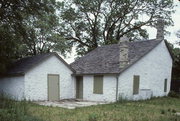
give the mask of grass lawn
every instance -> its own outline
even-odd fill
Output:
[[[7,121],[5,120],[12,116],[11,115],[15,115],[14,121],[16,121],[16,116],[17,117],[20,116],[17,120],[18,121],[50,121],[180,121],[180,116],[175,115],[176,112],[180,112],[180,98],[176,98],[165,97],[161,98],[158,98],[145,101],[127,102],[123,102],[93,106],[74,109],[73,110],[56,107],[48,107],[42,106],[28,102],[17,102],[13,101],[13,103],[10,109],[15,105],[18,111],[16,111],[8,113],[9,108],[5,108],[3,109],[8,110],[3,114],[1,107],[0,108],[1,109],[0,114],[0,120],[5,119],[1,121]],[[9,115],[2,118],[1,116],[7,115],[8,114]],[[19,118],[24,115],[24,118]],[[0,107],[2,105],[0,102]],[[10,120],[8,121],[12,121],[14,120]],[[18,113],[19,110],[19,115]]]

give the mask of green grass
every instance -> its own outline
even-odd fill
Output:
[[[23,120],[24,121],[36,121],[180,121],[180,117],[175,114],[176,112],[180,112],[180,98],[176,98],[164,97],[162,98],[158,98],[145,101],[139,101],[133,102],[129,101],[121,103],[116,103],[101,105],[86,107],[81,108],[77,108],[73,110],[56,107],[50,107],[42,106],[28,102],[12,102],[15,104],[9,104],[12,105],[16,104],[16,106],[12,108],[19,108],[17,112],[18,112],[24,116],[29,118],[26,119],[28,120]],[[2,116],[2,114],[7,115],[1,111],[0,112],[0,116]],[[14,115],[14,112],[11,112],[8,116]],[[17,121],[21,121],[21,120],[17,120]],[[6,109],[9,110],[9,108]],[[21,111],[22,108],[22,113]],[[11,121],[13,120],[8,120]]]
[[[30,102],[26,101],[22,101],[20,102],[12,100],[10,98],[3,96],[5,95],[0,95],[0,121],[44,121],[30,115],[29,114],[28,109],[29,111],[29,108]]]

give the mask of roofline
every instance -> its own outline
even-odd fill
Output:
[[[72,76],[77,76],[90,75],[116,75],[120,73],[88,73],[76,74],[74,74],[76,73],[72,74]]]
[[[97,75],[110,74],[116,74],[120,75],[122,73],[126,70],[137,62],[142,58],[149,53],[163,41],[164,41],[172,58],[173,60],[172,51],[171,53],[170,48],[166,40],[155,40],[160,42],[158,43],[152,48],[147,52],[143,54],[140,58],[133,63],[129,65],[124,68],[118,73],[89,73],[75,74],[72,75]],[[154,40],[156,39],[152,39],[150,40]],[[138,41],[141,42],[143,41]]]
[[[173,61],[174,59],[173,53],[169,45],[167,40],[164,40],[166,46],[172,59]]]
[[[38,65],[50,58],[50,57],[55,56],[62,62],[74,73],[75,73],[75,70],[74,69],[70,67],[70,65],[65,62],[56,52],[51,52],[49,56],[48,56],[44,59],[35,64],[26,71],[23,73],[26,73],[33,68]]]
[[[42,60],[36,63],[28,69],[25,71],[23,72],[26,73],[38,65],[45,61],[52,56],[53,53],[49,55]]]
[[[69,64],[63,59],[55,52],[52,53],[61,61],[74,73],[77,72],[69,65],[71,64]]]
[[[160,43],[156,44],[157,45],[152,48],[151,49],[151,50],[147,52],[143,55],[137,60],[133,63],[129,65],[122,69],[119,73],[119,76],[121,74],[129,68],[140,60],[146,55],[149,53],[156,47],[163,41],[165,40],[156,40],[159,41],[159,42]]]
[[[96,48],[92,50],[83,56],[79,58],[73,62],[68,65],[71,65],[77,61],[78,61],[83,58],[87,56],[88,56],[88,54],[96,50],[97,49],[108,46],[117,45],[119,44],[108,44],[110,45],[105,45],[99,46]],[[129,41],[129,43],[135,43],[147,41],[155,40],[157,39],[150,39],[148,40],[135,41],[131,41],[133,42]],[[160,41],[161,41],[161,40],[160,39]]]
[[[14,73],[10,74],[12,73],[8,74],[8,73],[1,76],[3,77],[16,76],[24,76],[25,74],[26,73],[32,69],[33,68],[40,64],[48,59],[53,56],[56,56],[58,59],[59,60],[65,64],[74,74],[75,72],[75,70],[66,62],[55,52],[51,52],[49,55],[42,60],[36,63],[27,70],[26,71],[22,73],[23,72],[18,73]]]

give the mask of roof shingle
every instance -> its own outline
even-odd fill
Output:
[[[41,63],[50,57],[54,55],[55,56],[61,61],[69,68],[74,72],[74,70],[60,57],[57,53],[53,52],[51,53],[40,54],[38,55],[29,57],[23,58],[19,60],[12,64],[12,65],[8,70],[6,74],[7,75],[23,75],[28,71],[34,67]]]
[[[142,57],[152,50],[152,49],[158,45],[161,41],[153,39],[153,40],[142,41],[130,42],[128,43],[129,49],[129,55],[128,53],[129,59],[129,64],[124,68],[120,69],[119,62],[119,52],[120,52],[118,44],[107,45],[105,46],[99,47],[90,52],[84,56],[78,59],[74,62],[71,65],[71,66],[76,72],[76,74],[117,74],[121,72],[136,62]]]

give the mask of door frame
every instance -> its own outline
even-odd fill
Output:
[[[60,75],[58,74],[47,74],[47,92],[48,90],[47,95],[48,101],[49,99],[49,76],[58,76],[58,100],[60,100]]]
[[[83,94],[84,92],[83,92],[83,87],[85,86],[83,85],[84,82],[83,82],[83,76],[76,76],[76,99],[83,99]],[[79,97],[79,95],[77,96],[77,82],[79,81],[79,82],[82,81],[82,98]],[[82,80],[78,80],[78,78],[82,78]],[[80,91],[79,91],[79,88],[78,88],[78,94]],[[78,83],[79,84],[79,83]],[[78,87],[79,87],[79,86]]]

